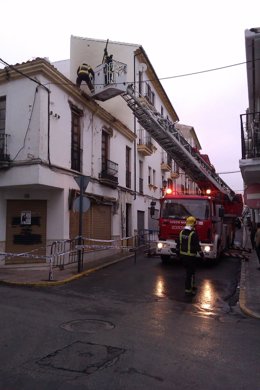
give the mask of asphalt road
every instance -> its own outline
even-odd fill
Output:
[[[193,298],[184,296],[184,270],[181,264],[162,266],[159,258],[136,257],[119,263],[62,286],[39,288],[0,286],[1,329],[0,336],[0,390],[65,390],[82,389],[115,390],[186,389],[253,390],[259,388],[260,380],[259,368],[260,358],[259,346],[260,342],[259,321],[242,314],[237,305],[240,271],[240,259],[226,258],[214,266],[199,266],[197,272],[198,294]]]

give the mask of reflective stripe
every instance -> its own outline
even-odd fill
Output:
[[[79,74],[89,74],[90,72],[90,66],[85,65],[81,65],[79,69]]]
[[[197,253],[192,253],[190,249],[191,249],[191,238],[194,233],[194,231],[191,231],[191,232],[188,237],[188,243],[187,252],[185,252],[181,250],[182,248],[182,235],[183,231],[181,231],[180,236],[180,254],[188,256],[195,256],[196,254]]]

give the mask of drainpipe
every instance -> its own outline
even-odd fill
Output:
[[[48,94],[47,101],[47,139],[47,157],[49,166],[51,166],[50,155],[50,93],[51,93],[50,89],[36,80],[31,80],[38,84],[37,90],[38,88],[38,87],[42,87],[47,93]]]
[[[48,114],[48,120],[47,129],[48,139],[47,150],[48,160],[49,166],[51,165],[50,156],[50,91],[49,89],[45,87],[48,94],[48,102],[47,104],[48,108],[47,106]]]
[[[136,138],[135,136],[134,142],[134,201],[136,198],[136,191],[137,187],[136,183],[137,175],[136,171],[137,161],[136,163],[137,154],[136,147],[137,149],[136,142]],[[134,54],[134,92],[136,88],[136,54]],[[136,117],[134,114],[134,133],[136,136],[137,131],[136,126]]]

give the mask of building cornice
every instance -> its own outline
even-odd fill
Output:
[[[154,87],[165,107],[171,116],[174,122],[180,121],[179,120],[178,116],[171,103],[159,79],[158,78],[156,73],[145,51],[141,45],[134,53],[136,57],[138,57],[138,61],[145,63],[147,66],[147,70],[146,72],[148,77],[150,81],[154,86]]]

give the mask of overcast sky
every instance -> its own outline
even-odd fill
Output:
[[[244,114],[248,105],[246,70],[245,64],[235,65],[245,62],[245,30],[254,27],[260,27],[260,0],[239,1],[235,0],[162,0],[156,4],[150,0],[142,0],[84,1],[80,0],[70,3],[52,0],[39,1],[23,0],[14,0],[10,2],[1,2],[0,45],[0,58],[12,65],[38,57],[48,57],[51,62],[69,58],[70,52],[70,35],[138,44],[143,46],[179,117],[180,122],[194,127],[202,148],[202,152],[208,154],[217,172],[226,172],[220,176],[235,192],[243,192],[243,183],[240,173],[226,173],[239,171],[239,161],[241,157],[240,114]],[[188,76],[183,75],[199,72]],[[220,70],[211,70],[224,67]]]

